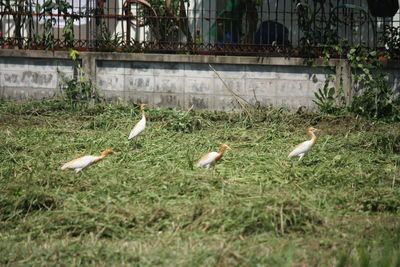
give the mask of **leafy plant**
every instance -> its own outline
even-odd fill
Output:
[[[382,66],[378,60],[376,51],[368,51],[368,49],[362,45],[357,45],[349,50],[347,57],[350,62],[353,71],[354,83],[353,89],[356,95],[350,109],[355,113],[366,117],[396,121],[400,120],[400,99],[398,94],[394,90],[387,80],[385,76],[382,72]]]
[[[389,83],[386,76],[382,72],[382,65],[378,59],[378,55],[376,51],[371,51],[361,44],[351,47],[345,42],[338,45],[325,46],[324,53],[325,64],[329,67],[329,60],[332,56],[332,52],[341,55],[345,54],[351,68],[353,81],[351,93],[355,95],[349,107],[349,111],[365,117],[393,121],[400,121],[400,99],[399,95]],[[333,76],[329,75],[323,88],[318,90],[315,94],[315,98],[314,102],[318,107],[321,112],[328,113],[333,113],[339,111],[340,109],[344,110],[344,105],[342,105],[341,92],[338,88],[329,87],[329,82],[333,81]]]
[[[90,78],[87,78],[82,68],[78,62],[77,67],[77,75],[72,79],[67,79],[63,73],[59,72],[61,79],[61,86],[63,98],[67,101],[70,106],[74,108],[81,107],[87,107],[91,104],[99,103],[103,100],[98,93],[96,89],[95,85]],[[78,51],[71,49],[70,51],[70,55],[73,61],[77,61],[79,55]]]
[[[356,96],[351,107],[352,111],[356,113],[366,117],[370,117],[378,119],[384,119],[394,121],[400,121],[400,101],[399,97],[395,93],[390,84],[386,80],[383,74],[381,73],[376,75],[372,81],[366,81],[367,86],[364,86],[363,91],[360,95]]]
[[[317,92],[313,93],[316,99],[312,101],[317,105],[320,112],[331,114],[334,113],[338,113],[339,111],[344,109],[345,105],[342,88],[336,88],[329,85],[334,81],[335,77],[331,74],[327,74],[326,77],[323,88],[319,88]],[[334,53],[338,54],[342,53],[346,46],[346,42],[342,42],[341,44],[329,45],[324,46],[323,53],[324,64],[325,68],[331,71],[335,72],[335,66],[332,66],[330,61]]]
[[[385,46],[386,50],[386,54],[389,58],[398,57],[400,56],[400,27],[395,27],[387,25],[385,25],[383,34],[382,41]]]
[[[156,13],[158,17],[154,17],[151,10],[147,8],[142,8],[140,12],[142,17],[148,18],[149,26],[155,37],[158,42],[174,41],[175,42],[179,41],[179,33],[180,29],[185,35],[188,43],[193,43],[192,33],[190,32],[189,23],[185,6],[190,4],[189,0],[150,0],[149,2]]]
[[[70,49],[69,54],[72,60],[75,61],[76,61],[76,60],[79,56],[79,51],[78,51],[74,49]]]
[[[74,46],[74,43],[75,37],[73,29],[73,23],[74,19],[72,18],[68,18],[67,20],[66,18],[66,23],[63,29],[63,35],[66,46],[66,47],[71,48],[75,47]]]
[[[326,80],[323,88],[318,89],[318,91],[314,93],[315,98],[317,99],[312,101],[318,106],[318,107],[321,112],[328,113],[332,113],[337,110],[335,106],[335,88],[333,87],[329,87],[329,83],[332,79],[333,81],[333,76],[329,76]]]
[[[103,51],[107,51],[114,52],[116,47],[117,48],[123,45],[123,38],[121,34],[117,33],[111,33],[104,21],[100,28],[100,32],[98,36],[97,35],[96,40],[98,43],[98,47],[101,47]]]
[[[72,9],[72,7],[70,3],[64,0],[58,0],[54,1],[50,0],[46,0],[42,5],[38,3],[36,5],[36,13],[39,14],[39,20],[44,20],[44,29],[42,37],[36,36],[37,41],[41,42],[45,46],[46,50],[49,49],[54,49],[55,44],[55,40],[53,28],[56,25],[57,21],[52,15],[56,11],[60,14],[62,14],[66,22],[63,32],[64,39],[66,43],[66,46],[72,48],[74,39],[73,26],[73,21],[80,18],[73,18],[74,12],[68,11]]]

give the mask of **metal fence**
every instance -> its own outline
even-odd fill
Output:
[[[397,0],[236,0],[101,0],[0,0],[0,48],[39,49],[60,49],[73,48],[81,50],[102,51],[148,52],[247,55],[318,56],[324,46],[337,44],[345,42],[351,45],[363,43],[370,47],[383,47],[385,43],[384,37],[395,31],[400,24]]]

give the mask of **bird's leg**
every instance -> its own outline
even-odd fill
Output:
[[[297,161],[299,161],[303,158],[305,154],[304,153],[300,153],[302,154],[299,154],[299,160]]]

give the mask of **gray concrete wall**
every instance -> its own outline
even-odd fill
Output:
[[[147,103],[156,107],[180,107],[186,109],[193,105],[197,109],[222,110],[231,110],[237,107],[236,100],[220,79],[210,68],[208,64],[203,63],[163,62],[108,61],[98,60],[96,67],[96,82],[107,97],[113,99],[117,98]],[[322,87],[326,77],[326,70],[319,68],[312,68],[301,66],[281,66],[238,64],[213,64],[213,66],[229,87],[239,96],[252,104],[258,102],[262,105],[287,106],[295,109],[303,105],[310,108],[315,107],[312,101],[315,91]]]
[[[19,57],[0,57],[0,96],[7,99],[21,100],[24,99],[39,99],[47,97],[51,97],[58,93],[59,93],[60,75],[57,70],[70,77],[73,75],[73,68],[74,64],[70,60],[60,59],[34,59]]]
[[[313,109],[314,92],[323,87],[328,71],[322,65],[322,61],[318,60],[314,62],[314,67],[308,66],[304,59],[296,58],[289,59],[281,58],[181,55],[138,54],[103,53],[82,52],[80,56],[81,62],[86,73],[95,83],[101,94],[110,100],[132,101],[147,103],[154,107],[175,107],[187,109],[193,105],[195,109],[222,110],[231,110],[238,107],[235,99],[215,73],[210,69],[209,64],[213,66],[221,77],[236,94],[252,104],[284,106],[294,109],[303,106]],[[74,69],[74,63],[69,57],[68,52],[57,52],[13,50],[0,50],[0,96],[9,99],[24,99],[49,97],[59,94],[62,83],[60,73],[64,74],[68,77],[72,77]],[[330,73],[336,75],[341,72],[341,81],[346,81],[343,85],[348,87],[351,81],[343,78],[343,73],[347,75],[342,61],[332,60],[331,64],[336,66],[336,73]],[[394,85],[399,86],[399,71],[391,71],[391,79]]]

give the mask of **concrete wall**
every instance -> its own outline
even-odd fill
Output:
[[[136,102],[144,102],[157,107],[181,107],[186,109],[193,105],[196,109],[229,110],[234,109],[237,105],[232,94],[207,64],[201,63],[167,62],[108,61],[98,60],[96,67],[96,81],[107,97],[132,100]],[[258,100],[262,105],[287,106],[296,108],[302,105],[312,108],[314,92],[324,85],[326,71],[321,68],[312,69],[304,66],[280,66],[237,64],[212,64],[222,78],[235,93],[250,103],[255,104]]]
[[[81,63],[86,73],[96,84],[100,92],[109,100],[133,101],[147,103],[155,107],[176,107],[186,109],[194,105],[194,109],[223,110],[231,110],[238,107],[235,99],[217,75],[210,69],[209,64],[213,66],[221,77],[236,94],[252,104],[258,102],[263,106],[271,105],[278,106],[285,106],[295,110],[302,105],[312,109],[316,107],[313,102],[314,92],[323,87],[328,72],[319,59],[313,63],[317,66],[312,67],[308,66],[304,59],[298,58],[285,59],[281,58],[180,55],[104,53],[82,52],[80,55]],[[74,63],[69,58],[68,52],[56,52],[17,50],[0,50],[0,96],[9,99],[24,99],[49,97],[59,94],[62,86],[61,72],[68,77],[73,77]],[[336,72],[330,73],[337,76],[336,87],[340,80],[344,88],[349,88],[351,83],[347,66],[344,61],[332,60],[331,64],[336,65]],[[389,66],[390,79],[395,87],[399,86],[400,75],[395,66]]]
[[[74,64],[70,60],[62,59],[56,59],[36,58],[34,59],[22,57],[0,57],[0,96],[7,99],[13,99],[17,100],[33,98],[33,99],[37,99],[54,96],[55,94],[59,93],[60,75],[57,70],[70,77],[73,75],[73,68]]]

